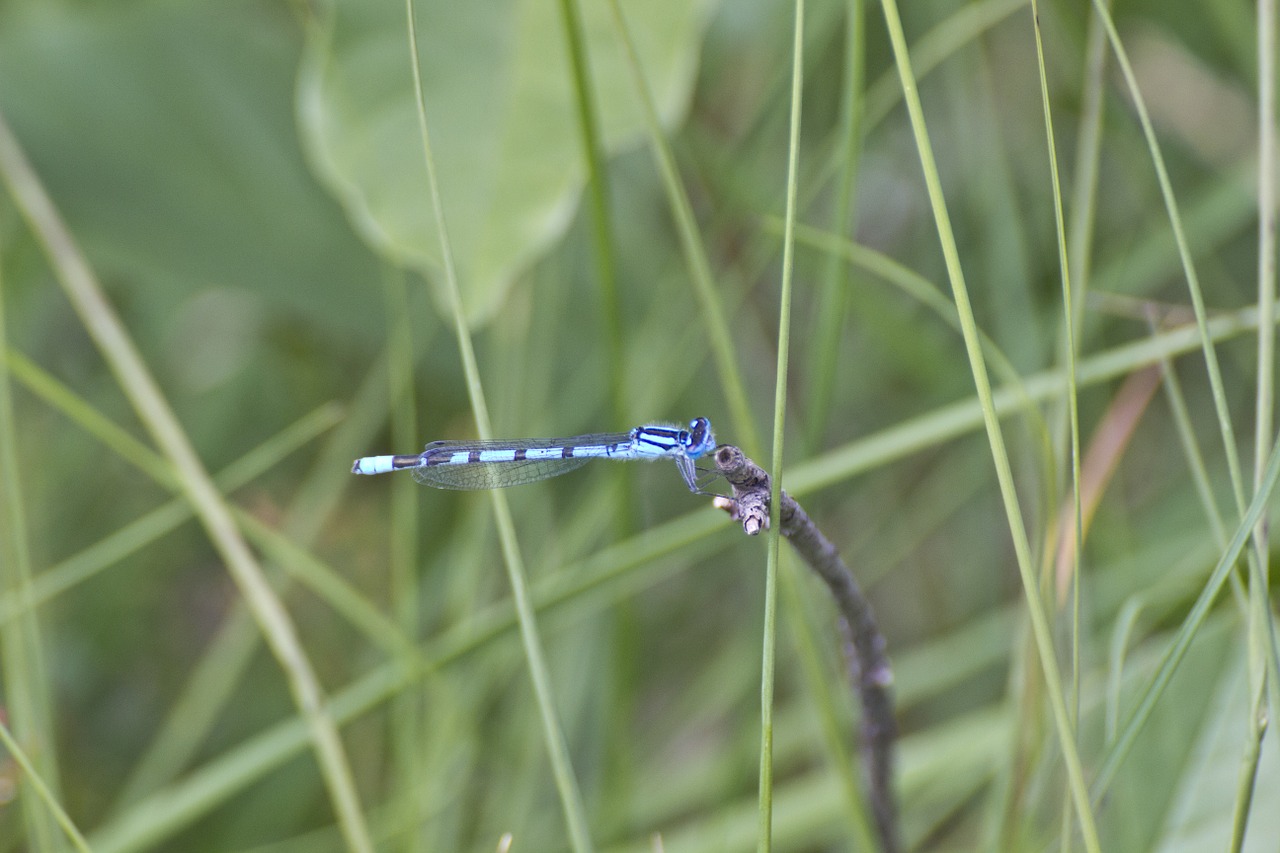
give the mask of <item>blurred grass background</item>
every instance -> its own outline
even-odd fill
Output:
[[[280,595],[339,725],[361,811],[379,850],[448,850],[558,850],[569,846],[486,495],[425,491],[404,480],[351,478],[350,459],[476,431],[442,281],[414,105],[403,5],[7,2],[0,3],[0,108]],[[725,316],[751,422],[736,412],[615,29],[604,4],[583,9],[587,69],[609,186],[604,220],[591,192],[561,8],[552,3],[417,4],[424,95],[466,315],[496,433],[511,436],[571,434],[702,415],[763,462],[773,387],[793,9],[785,2],[623,4]],[[960,336],[939,297],[950,289],[879,6],[808,0],[786,485],[837,543],[873,599],[898,677],[901,823],[911,849],[1047,849],[1078,845],[1010,538]],[[1101,766],[1238,522],[1202,354],[1187,330],[1189,297],[1148,149],[1115,64],[1093,65],[1088,4],[1040,5],[1076,292],[1088,291],[1077,329],[1082,447],[1112,446],[1080,562],[1079,610],[1059,591],[1057,515],[1071,505],[1062,354],[1063,304],[1031,11],[1019,2],[936,0],[900,10],[960,252],[997,385],[1027,525],[1067,677],[1078,635],[1080,752],[1088,778]],[[41,244],[8,195],[0,201],[0,283],[12,417],[4,479],[3,699],[18,742],[94,850],[342,850],[334,808],[286,679],[138,416],[70,305]],[[611,851],[755,848],[763,549],[686,491],[668,466],[601,466],[508,493],[546,647],[554,698],[595,845]],[[1119,3],[1114,15],[1160,140],[1214,328],[1239,451],[1252,470],[1258,344],[1247,309],[1257,301],[1257,21],[1246,3]],[[1208,615],[1095,807],[1104,850],[1227,850],[1237,813],[1249,815],[1245,849],[1266,849],[1280,833],[1280,767],[1269,735],[1253,782],[1240,784],[1261,658],[1242,580]],[[775,728],[775,845],[782,850],[865,849],[849,764],[856,726],[831,610],[821,587],[785,558]],[[69,849],[23,770],[5,763],[0,850]],[[1178,384],[1126,405],[1122,388],[1164,352]],[[1206,512],[1198,470],[1226,515],[1224,536]],[[1182,412],[1198,435],[1202,468],[1179,433]]]

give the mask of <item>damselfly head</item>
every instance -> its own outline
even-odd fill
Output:
[[[716,445],[714,436],[710,422],[705,418],[696,418],[690,422],[689,431],[689,442],[686,452],[689,457],[696,459],[714,449]]]

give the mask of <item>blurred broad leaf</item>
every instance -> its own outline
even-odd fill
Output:
[[[1252,715],[1244,669],[1239,663],[1245,656],[1244,648],[1236,648],[1231,658],[1235,663],[1213,689],[1214,702],[1207,720],[1189,748],[1187,767],[1181,778],[1177,799],[1167,817],[1164,831],[1156,849],[1162,853],[1191,853],[1202,850],[1229,850],[1235,803],[1238,794],[1246,740],[1246,724]],[[1280,768],[1273,725],[1263,744],[1261,758],[1254,781],[1252,809],[1244,847],[1245,851],[1275,850],[1280,833],[1280,811],[1273,807],[1280,793]]]
[[[235,291],[263,312],[273,308],[321,325],[327,335],[381,323],[380,315],[364,308],[380,274],[374,259],[312,175],[300,150],[292,108],[301,44],[296,20],[277,4],[246,0],[229,4],[0,4],[0,104],[45,184],[144,346],[165,328],[193,293],[212,287]]]
[[[468,321],[477,325],[498,309],[514,277],[566,231],[585,177],[582,137],[560,5],[549,0],[500,0],[460,4],[438,0],[416,3],[426,112]],[[367,241],[392,262],[435,276],[440,272],[440,244],[432,214],[414,96],[405,13],[402,4],[338,2],[330,7],[325,26],[313,28],[299,82],[300,121],[316,170],[340,200]],[[625,4],[624,12],[664,125],[670,127],[684,114],[696,72],[701,38],[714,0],[649,0]],[[607,151],[638,143],[644,131],[642,114],[607,3],[581,3],[594,97]]]

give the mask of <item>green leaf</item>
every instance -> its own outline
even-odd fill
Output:
[[[585,177],[580,125],[559,5],[548,0],[494,0],[475,4],[427,0],[416,4],[427,121],[439,169],[448,232],[458,267],[466,313],[473,325],[485,321],[501,303],[514,278],[567,230]],[[314,165],[366,240],[389,260],[432,276],[440,270],[440,241],[426,194],[427,183],[410,67],[404,7],[398,4],[335,2],[324,26],[312,29],[299,82],[299,120]],[[696,71],[702,33],[715,0],[650,0],[627,4],[626,14],[664,122],[673,126],[684,115]],[[582,9],[592,85],[604,143],[609,153],[639,142],[642,130],[638,99],[622,64],[615,33],[604,4],[584,3]]]
[[[301,40],[296,21],[274,5],[254,1],[229,4],[0,3],[0,106],[97,272],[107,280],[128,323],[146,344],[174,330],[175,318],[202,315],[192,296],[212,287],[263,319],[316,323],[328,337],[357,329],[371,336],[382,328],[381,311],[367,309],[369,292],[377,293],[379,265],[314,178],[300,151],[293,108]],[[177,346],[164,359],[178,371],[199,370],[189,349]],[[222,339],[204,330],[205,347],[218,347]],[[243,352],[247,343],[242,336],[228,345]],[[23,286],[33,290],[43,283],[38,278]]]
[[[1189,853],[1202,850],[1228,850],[1236,802],[1240,792],[1240,776],[1246,741],[1246,728],[1251,712],[1244,668],[1236,663],[1215,688],[1213,708],[1189,750],[1189,766],[1182,776],[1176,799],[1167,817],[1163,834],[1155,849],[1164,853]],[[1280,811],[1273,807],[1280,795],[1280,761],[1277,757],[1275,735],[1268,732],[1253,785],[1252,804],[1244,847],[1245,851],[1275,850],[1275,840],[1280,836]],[[1238,647],[1230,659],[1239,663],[1244,654]]]

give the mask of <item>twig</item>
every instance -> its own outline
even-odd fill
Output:
[[[900,849],[893,781],[893,749],[896,732],[891,687],[893,678],[883,639],[869,604],[832,542],[826,538],[795,500],[782,490],[780,513],[781,531],[805,561],[828,586],[836,602],[846,640],[845,648],[850,674],[863,706],[861,733],[864,750],[864,765],[869,799],[884,852],[895,853]],[[770,482],[769,475],[734,445],[721,445],[714,455],[717,470],[733,487],[733,498],[717,497],[716,504],[742,523],[745,534],[755,535],[768,526]]]

